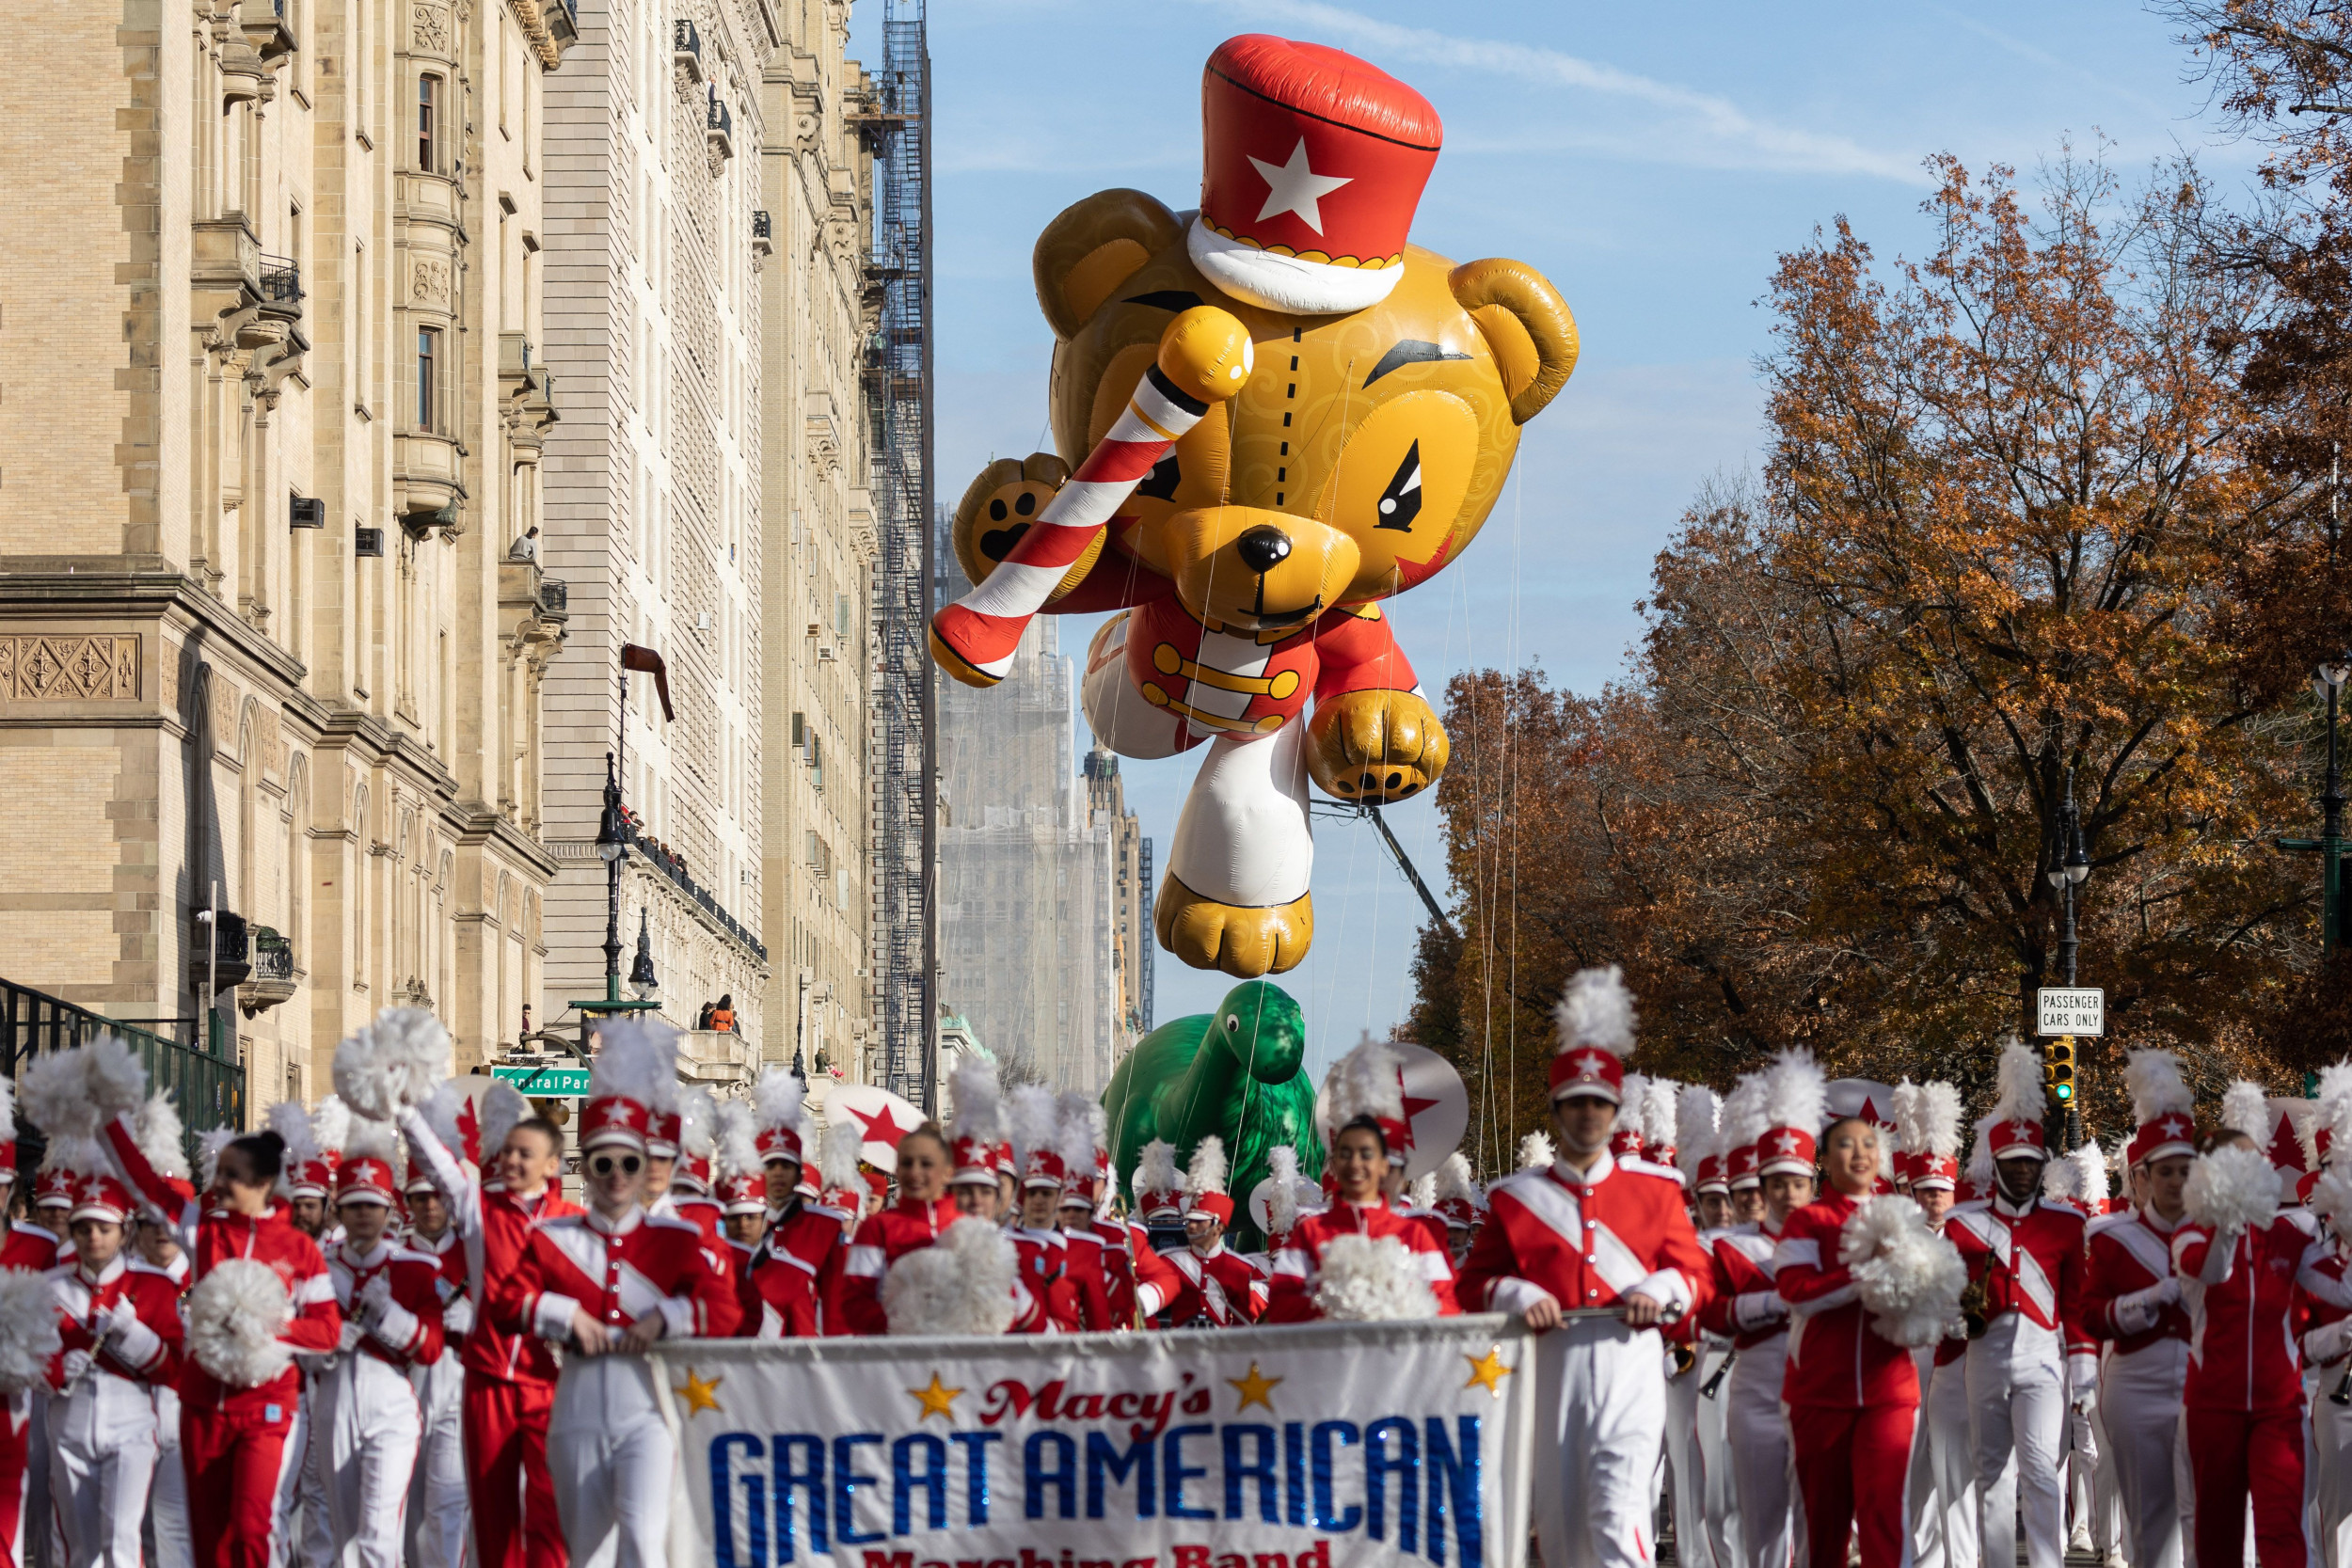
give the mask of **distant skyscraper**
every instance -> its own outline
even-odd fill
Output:
[[[1078,769],[1073,661],[1059,654],[1055,618],[1040,617],[1025,635],[1007,679],[982,691],[942,681],[939,712],[943,823],[940,841],[942,1003],[959,1013],[1015,1079],[1032,1075],[1059,1088],[1099,1092],[1136,1035],[1141,1013],[1134,980],[1142,883],[1136,824],[1120,800],[1117,777],[1090,758],[1085,778]],[[951,598],[965,591],[961,579],[946,590]]]

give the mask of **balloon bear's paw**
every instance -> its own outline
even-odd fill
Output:
[[[1291,970],[1305,958],[1312,937],[1311,895],[1303,894],[1292,903],[1276,906],[1236,906],[1209,899],[1189,890],[1171,874],[1165,879],[1154,907],[1155,929],[1161,946],[1195,969],[1222,971],[1236,977],[1248,979]]]

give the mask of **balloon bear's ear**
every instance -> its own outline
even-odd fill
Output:
[[[1550,402],[1571,374],[1579,355],[1578,331],[1568,306],[1546,277],[1522,262],[1501,258],[1464,262],[1449,275],[1449,287],[1459,304],[1470,313],[1489,345],[1511,398],[1514,421],[1523,425]]]
[[[1047,225],[1035,245],[1033,262],[1036,290],[1042,313],[1058,340],[1073,338],[1120,285],[1155,255],[1183,238],[1183,223],[1163,203],[1146,193],[1130,189],[1115,189],[1093,194],[1063,211]]]

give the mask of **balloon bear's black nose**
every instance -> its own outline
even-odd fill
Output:
[[[1293,547],[1287,535],[1272,525],[1261,524],[1244,531],[1235,540],[1235,548],[1243,562],[1254,573],[1263,575],[1287,558]]]

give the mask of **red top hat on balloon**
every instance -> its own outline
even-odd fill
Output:
[[[1188,253],[1200,271],[1227,293],[1268,309],[1300,315],[1363,309],[1386,298],[1401,277],[1409,225],[1443,139],[1438,115],[1418,92],[1361,59],[1327,46],[1251,33],[1224,41],[1207,62],[1202,85],[1203,173],[1200,214],[1187,238]]]

